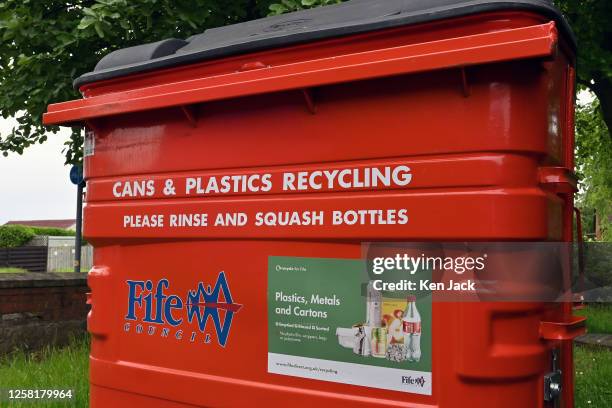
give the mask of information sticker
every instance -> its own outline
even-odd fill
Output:
[[[269,257],[268,284],[268,372],[277,374],[419,394],[432,395],[431,352],[431,293],[408,291],[384,292],[381,288],[385,275],[376,276],[369,272],[365,260],[285,257]],[[402,282],[422,279],[428,270],[402,276]],[[393,274],[387,274],[390,279],[398,278]]]

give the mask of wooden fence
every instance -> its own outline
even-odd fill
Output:
[[[63,247],[48,247],[47,272],[64,272],[71,271],[74,267],[74,258],[75,254],[74,250],[74,246],[67,246]],[[93,261],[93,249],[90,245],[82,246],[81,253],[81,271],[87,271],[91,268]]]
[[[11,267],[25,269],[31,272],[47,272],[47,266],[48,246],[22,246],[24,247],[8,248],[0,248],[0,267]]]

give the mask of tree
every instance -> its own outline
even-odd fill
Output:
[[[35,143],[44,143],[48,132],[58,132],[58,126],[43,126],[41,120],[48,104],[78,98],[78,93],[72,88],[72,80],[81,74],[90,71],[102,56],[116,49],[172,37],[185,38],[209,28],[266,16],[271,1],[261,0],[46,0],[8,0],[0,2],[0,112],[4,118],[13,117],[17,118],[17,125],[10,134],[0,136],[0,150],[5,156],[10,152],[22,153],[27,147]],[[66,163],[78,163],[81,159],[82,131],[74,128],[66,150]]]
[[[578,106],[576,112],[576,167],[581,183],[581,187],[578,197],[579,206],[583,209],[583,217],[594,209],[598,219],[596,227],[601,229],[601,238],[606,241],[612,241],[612,229],[608,216],[612,214],[612,140],[608,135],[608,129],[603,120],[598,100]]]
[[[567,17],[577,38],[578,46],[577,76],[579,85],[592,91],[599,100],[602,117],[607,126],[608,130],[612,130],[612,1],[608,0],[555,0],[555,2]],[[609,131],[607,135],[612,136]]]
[[[48,104],[78,98],[78,94],[72,87],[72,80],[81,74],[92,70],[98,60],[104,55],[116,49],[172,37],[184,38],[209,28],[275,14],[341,2],[340,0],[67,0],[0,0],[0,111],[3,117],[16,117],[18,123],[11,133],[0,136],[0,151],[22,153],[29,145],[45,142],[48,131],[57,132],[59,127],[44,127],[40,120]],[[604,120],[612,129],[612,2],[608,0],[557,0],[558,5],[568,16],[578,37],[579,47],[578,75],[581,85],[592,90],[600,100]],[[67,164],[81,161],[81,130],[74,129],[66,151]]]
[[[596,95],[597,99],[583,106],[578,105],[576,112],[576,166],[580,182],[580,191],[578,195],[578,204],[582,209],[584,214],[595,213],[597,217],[595,228],[601,228],[600,237],[607,241],[612,240],[612,230],[609,217],[612,213],[612,64],[612,2],[608,0],[556,0],[555,2],[568,18],[577,38],[578,46],[577,77],[580,89],[588,89]]]

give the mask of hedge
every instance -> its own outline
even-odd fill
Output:
[[[26,244],[33,238],[38,235],[45,236],[75,236],[75,231],[60,229],[61,228],[38,227],[34,227],[19,225],[2,225],[0,228],[0,248],[20,247]],[[85,245],[86,241],[83,241],[83,245]]]
[[[43,227],[29,227],[34,231],[35,235],[50,236],[75,236],[76,232],[71,230],[67,230],[59,228]]]
[[[20,225],[4,225],[0,227],[0,248],[6,248],[23,246],[33,238],[36,234],[32,228]]]

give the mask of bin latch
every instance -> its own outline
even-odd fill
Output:
[[[562,391],[562,373],[559,367],[559,358],[557,349],[552,349],[552,371],[544,376],[544,400],[547,402],[551,402],[557,399],[560,395]]]
[[[577,192],[577,178],[574,173],[574,172],[567,168],[563,167],[540,167],[538,174],[538,181],[542,188],[551,192],[558,194],[567,194]]]

